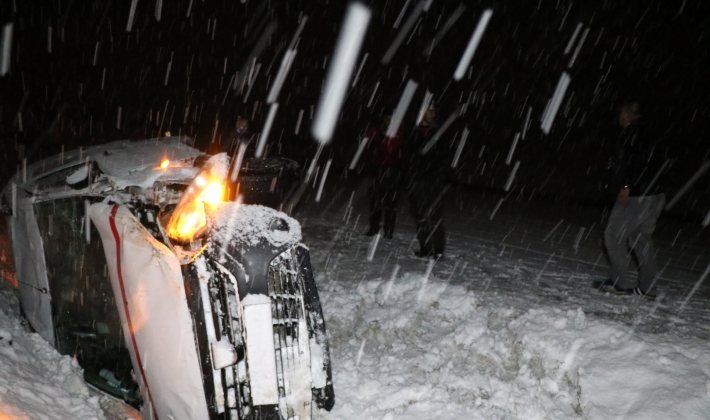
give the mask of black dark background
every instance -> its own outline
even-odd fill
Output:
[[[453,1],[435,0],[387,67],[380,61],[398,31],[392,26],[407,0],[369,1],[372,17],[358,63],[365,53],[369,54],[357,84],[348,94],[336,134],[323,159],[333,156],[336,168],[330,176],[341,177],[363,131],[386,108],[394,108],[408,78],[420,83],[412,108],[417,108],[426,88],[435,94],[442,122],[461,103],[470,102],[468,110],[450,130],[449,142],[466,124],[471,131],[457,174],[458,183],[501,192],[512,166],[504,162],[515,133],[522,129],[528,106],[532,106],[532,122],[525,140],[519,142],[512,162],[522,161],[510,194],[605,203],[606,164],[620,129],[616,122],[616,108],[627,98],[641,99],[646,105],[645,115],[655,126],[659,152],[675,160],[665,180],[669,199],[708,158],[710,3],[703,0],[668,1],[603,0],[588,2],[545,0]],[[155,19],[155,0],[139,0],[131,32],[126,31],[131,0],[0,0],[0,23],[14,23],[10,74],[0,78],[0,130],[3,185],[25,158],[31,162],[68,149],[120,139],[148,138],[163,132],[192,136],[199,147],[208,151],[212,142],[227,138],[239,115],[253,119],[252,130],[260,132],[268,107],[264,100],[283,56],[303,14],[309,17],[298,45],[298,54],[278,100],[280,107],[270,137],[270,153],[291,156],[304,165],[314,154],[317,146],[309,135],[311,119],[348,2],[338,1],[193,0],[188,18],[189,0],[164,1],[160,22]],[[249,95],[227,88],[233,75],[247,66],[248,56],[266,27],[277,25],[258,61],[262,65]],[[470,76],[456,83],[451,77],[481,14],[488,7],[494,14],[471,64]],[[674,209],[676,214],[693,219],[703,217],[710,207],[710,174],[706,174]],[[540,117],[564,70],[572,80],[549,136],[540,131]],[[423,48],[460,4],[467,9],[428,58]],[[591,29],[572,68],[564,50],[578,22]],[[305,114],[298,136],[294,132],[300,110]],[[372,90],[380,82],[373,107],[367,107]],[[417,1],[411,0],[405,18]],[[51,53],[47,48],[51,26]]]

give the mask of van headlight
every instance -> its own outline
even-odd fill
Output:
[[[229,160],[225,152],[212,157],[206,162],[204,167],[193,180],[179,201],[173,213],[167,226],[167,233],[171,239],[181,242],[190,242],[202,236],[207,225],[207,212],[216,210],[224,200]]]

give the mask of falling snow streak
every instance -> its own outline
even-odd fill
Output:
[[[302,16],[302,17],[298,27],[288,47],[288,50],[295,50],[296,48],[296,43],[297,43],[304,28],[308,20],[308,15],[307,15]]]
[[[361,140],[358,148],[355,155],[351,161],[350,165],[349,166],[349,170],[354,170],[357,166],[359,160],[363,152],[366,147],[369,140],[367,137],[366,137]]]
[[[460,108],[452,113],[447,119],[441,127],[437,130],[429,141],[424,145],[420,151],[420,155],[425,155],[434,147],[437,142],[446,131],[449,128],[459,115]]]
[[[97,41],[95,45],[95,49],[94,53],[93,64],[91,64],[95,67],[97,63],[99,50],[100,44],[101,43]]]
[[[84,201],[84,228],[85,240],[88,245],[91,241],[91,219],[89,215],[89,209],[91,205],[90,201],[88,199]]]
[[[572,3],[571,2],[562,20],[558,29],[558,31],[561,31],[572,7]]]
[[[580,241],[582,240],[582,236],[584,235],[585,229],[584,227],[580,227],[580,229],[573,245],[573,248],[575,252],[575,256],[576,255],[579,248]]]
[[[540,271],[535,279],[535,283],[537,283],[540,279],[543,273],[547,267],[552,261],[555,256],[555,253],[552,253]]]
[[[261,68],[261,63],[257,63],[255,67],[252,67],[253,71],[254,72],[251,72],[248,78],[248,84],[249,88],[244,96],[243,102],[245,105],[248,101],[248,99],[254,85],[254,83],[256,79],[257,78]]]
[[[245,154],[247,149],[248,144],[244,142],[240,142],[238,149],[236,158],[235,158],[230,179],[232,183],[236,182],[243,160]]]
[[[351,85],[351,88],[355,86],[356,85],[360,75],[365,63],[366,62],[369,55],[369,53],[365,53],[365,54],[358,68],[358,70],[355,76]]]
[[[510,165],[517,144],[520,136],[519,132],[515,134],[513,141],[510,147],[509,152],[507,156],[505,161],[506,165]]]
[[[504,198],[500,198],[494,207],[489,216],[489,220],[493,220],[496,214],[504,200]]]
[[[710,210],[709,210],[704,219],[702,223],[703,228],[704,227],[708,227],[706,226],[710,225]]]
[[[406,1],[401,10],[393,26],[394,30],[398,28],[405,13],[411,1],[412,0],[406,0]]]
[[[231,87],[234,83],[236,78],[236,74],[233,74],[231,77],[229,82],[226,87],[224,97],[223,95],[222,105],[226,104],[225,103]]]
[[[295,50],[287,50],[282,59],[280,67],[275,80],[273,83],[270,91],[267,98],[267,103],[271,104],[271,103],[275,102],[280,92],[284,82],[292,65],[296,55],[297,51]]]
[[[12,47],[13,27],[13,23],[8,23],[3,26],[2,35],[0,42],[0,76],[3,76],[9,73],[10,67],[11,51]]]
[[[318,108],[312,128],[312,133],[316,140],[323,144],[329,143],[332,137],[353,70],[371,15],[371,10],[359,3],[351,3],[348,7],[344,23],[342,27],[334,55],[330,63],[324,90],[320,97]]]
[[[132,0],[128,18],[126,29],[127,32],[131,32],[134,20],[137,4],[138,0]]]
[[[545,134],[549,134],[551,128],[553,123],[571,80],[570,75],[564,71],[560,78],[552,98],[549,103],[542,120],[541,128]]]
[[[309,182],[314,173],[317,166],[317,162],[318,162],[324,146],[323,144],[320,144],[310,164],[304,180],[307,184]]]
[[[467,8],[462,2],[457,8],[449,17],[443,26],[439,30],[431,41],[425,48],[423,52],[424,56],[430,56],[433,50],[444,37],[453,26]]]
[[[584,25],[580,22],[577,26],[565,49],[564,54],[568,54],[571,50],[578,35],[583,26]]]
[[[166,73],[164,80],[164,86],[167,86],[168,84],[170,74],[172,65],[172,53],[171,55],[171,59],[168,63]],[[98,49],[98,45],[97,43],[97,47]]]
[[[561,219],[555,226],[545,237],[542,241],[544,243],[550,236],[554,234],[554,233],[564,221],[564,219]]]
[[[403,93],[393,113],[392,118],[386,132],[386,137],[395,137],[398,131],[405,114],[411,102],[418,85],[417,83],[410,79],[408,81]]]
[[[468,127],[467,125],[464,129],[460,140],[453,160],[451,166],[452,168],[456,168],[466,142],[468,136],[470,131],[469,132]]]
[[[525,121],[523,124],[521,138],[523,141],[525,138],[525,136],[529,127],[531,114],[532,112],[532,106],[530,106],[526,115]]]
[[[423,117],[433,98],[433,93],[432,93],[427,90],[424,96],[424,98],[417,117],[415,124],[419,126],[419,124],[423,118]]]
[[[378,81],[375,86],[368,102],[367,108],[371,107],[373,100],[380,84],[380,82]]]
[[[155,17],[156,21],[160,22],[161,21],[163,2],[163,0],[156,0],[155,9]]]
[[[261,158],[264,153],[265,148],[279,105],[278,103],[273,103],[270,107],[259,141],[258,145],[255,152],[255,158]]]
[[[381,64],[388,65],[401,45],[407,35],[414,26],[425,7],[427,0],[421,0],[415,7],[410,14],[404,24],[399,30],[395,38],[383,57]]]
[[[516,162],[510,173],[506,183],[504,187],[504,191],[509,191],[511,187],[515,177],[517,171],[520,165],[520,161],[516,161]]]
[[[301,109],[298,117],[296,126],[294,132],[294,134],[298,135],[300,130],[300,128],[302,121],[304,113],[304,111],[305,110]]]
[[[646,196],[650,190],[657,182],[660,176],[665,170],[671,162],[670,159],[666,159],[663,164],[654,177],[647,186],[646,188],[641,195],[642,196]]]
[[[665,208],[666,211],[670,210],[677,202],[692,186],[710,167],[710,161],[705,161],[701,167],[696,172],[676,194],[668,203]]]
[[[590,28],[586,28],[577,46],[573,55],[568,64],[568,68],[573,66],[580,51],[583,45],[590,30]]]
[[[281,206],[283,211],[290,214],[298,203],[299,203],[308,186],[310,180],[316,170],[317,163],[325,145],[324,143],[320,143],[314,157],[311,162],[304,178],[292,196],[286,198]]]
[[[189,0],[188,6],[186,14],[186,18],[190,18],[193,4],[194,0]]]
[[[276,31],[278,24],[272,20],[262,32],[257,42],[244,63],[243,67],[237,72],[238,76],[233,87],[237,91],[241,93],[248,79],[251,79],[250,75],[253,71],[254,66],[257,60],[261,55],[267,46],[272,35]]]
[[[332,158],[327,161],[322,175],[321,176],[320,182],[315,201],[319,203],[322,197],[323,191],[323,190],[332,161]]]
[[[364,349],[367,339],[363,339],[361,343],[361,345],[358,351],[356,361],[356,367],[359,366],[360,361],[364,353]]]
[[[373,238],[370,243],[368,249],[367,261],[370,262],[373,260],[380,238],[380,232],[378,232]]]
[[[486,9],[481,16],[477,26],[473,33],[456,69],[453,78],[458,81],[463,77],[469,65],[480,42],[493,12],[492,9]]]
[[[427,268],[425,273],[422,279],[422,283],[417,297],[417,302],[421,301],[425,294],[427,287],[429,278],[432,272],[434,266],[437,260],[433,258],[429,258]]]
[[[384,296],[384,302],[386,303],[388,299],[390,293],[395,280],[398,274],[400,269],[400,265],[396,264],[393,270],[389,280],[387,286]]]
[[[695,283],[692,289],[687,296],[683,301],[680,309],[683,310],[689,301],[693,296],[696,292],[702,283],[703,283],[710,273],[710,262],[702,274],[698,281]]]

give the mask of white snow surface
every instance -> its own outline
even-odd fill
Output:
[[[314,203],[312,194],[298,214],[315,271],[329,335],[336,403],[331,413],[320,412],[316,419],[402,419],[707,419],[710,412],[710,289],[703,284],[682,311],[679,305],[708,264],[707,237],[697,234],[701,231],[661,220],[657,231],[658,259],[664,269],[659,280],[659,299],[652,303],[634,296],[613,296],[590,289],[591,280],[605,277],[607,268],[600,242],[604,224],[600,209],[586,210],[530,201],[505,201],[491,221],[488,215],[499,199],[494,196],[452,197],[445,218],[448,235],[447,259],[428,268],[427,262],[410,256],[415,246],[414,227],[402,202],[393,240],[381,240],[371,262],[367,262],[367,239],[362,233],[367,215],[367,200],[362,187],[348,210],[347,203],[351,190],[337,191],[331,203]],[[67,356],[60,356],[18,321],[11,292],[0,295],[0,326],[3,336],[12,335],[13,345],[0,342],[0,404],[20,418],[102,418],[101,410],[81,382],[81,372]],[[264,228],[271,216],[285,217],[279,212],[254,206],[239,206],[235,214]],[[256,234],[258,227],[249,227],[242,235]],[[585,235],[577,234],[585,226]]]
[[[601,240],[605,223],[603,210],[512,199],[503,203],[492,221],[489,216],[499,197],[468,192],[447,196],[447,259],[432,265],[411,255],[416,248],[415,227],[405,203],[401,203],[394,239],[380,241],[372,262],[368,262],[366,186],[342,188],[329,203],[313,203],[314,189],[299,216],[310,251],[330,339],[336,403],[326,419],[696,419],[708,419],[710,414],[709,286],[701,286],[691,308],[681,309],[683,299],[710,261],[708,235],[674,221],[660,221],[657,231],[658,261],[663,270],[659,282],[659,299],[653,303],[635,296],[614,296],[591,289],[591,281],[608,278],[608,269]],[[357,193],[349,210],[346,199],[355,189]]]
[[[68,176],[67,175],[66,182],[70,185],[75,184],[80,182],[87,178],[89,171],[89,166],[85,165],[79,168]]]
[[[294,219],[283,213],[268,207],[257,205],[246,205],[235,202],[228,202],[221,205],[212,217],[213,229],[215,229],[214,237],[222,243],[232,241],[254,246],[259,244],[264,240],[276,247],[298,243],[302,236],[300,224]],[[282,229],[276,228],[280,225]]]
[[[202,153],[198,150],[187,145],[178,137],[171,137],[141,141],[121,141],[111,143],[103,147],[98,146],[86,151],[92,160],[96,161],[103,172],[112,183],[120,190],[130,186],[136,186],[142,188],[150,188],[156,180],[169,173],[165,170],[159,169],[159,166],[164,159],[170,160],[172,166],[182,166],[182,161],[191,161]],[[171,172],[169,178],[177,175]],[[193,175],[197,170],[193,170],[189,172]]]
[[[448,285],[442,282],[430,283],[421,300],[416,299],[424,282],[421,274],[408,273],[394,281],[388,299],[384,298],[388,283],[382,280],[368,280],[347,284],[337,283],[324,292],[326,323],[333,338],[336,406],[328,418],[349,419],[354,418],[439,419],[566,419],[579,418],[602,419],[703,419],[710,413],[710,399],[706,386],[710,372],[710,344],[700,340],[676,341],[637,332],[631,327],[588,318],[583,310],[563,309],[549,307],[530,309],[513,308],[503,299],[469,291],[463,285]]]
[[[22,324],[16,314],[16,297],[4,286],[0,290],[0,419],[87,419],[105,419],[98,396],[91,392],[83,379],[83,374],[75,359],[69,356],[61,356],[45,341],[38,334],[30,332],[27,326]]]

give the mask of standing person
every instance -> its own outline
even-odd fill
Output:
[[[616,202],[611,212],[604,236],[604,240],[611,266],[611,278],[602,284],[601,290],[621,295],[633,294],[640,295],[649,300],[655,300],[658,268],[655,258],[656,251],[652,238],[656,223],[665,203],[665,196],[661,191],[658,180],[662,167],[656,163],[659,153],[654,153],[650,130],[642,116],[640,102],[626,102],[620,108],[618,121],[623,129],[617,145],[616,152],[610,160],[610,190],[616,194]],[[638,280],[627,278],[630,246],[638,260],[639,270]]]
[[[239,145],[243,143],[248,144],[247,154],[251,153],[252,156],[256,146],[252,143],[252,134],[249,130],[249,120],[238,116],[238,118],[235,129],[233,130],[229,139],[220,143],[218,152],[226,152],[230,156],[235,156],[238,150]]]
[[[433,257],[437,260],[443,258],[446,242],[443,221],[443,198],[446,191],[444,169],[451,164],[446,159],[446,145],[437,139],[436,109],[434,105],[429,105],[417,127],[413,131],[405,143],[402,150],[402,163],[405,168],[403,182],[408,185],[407,190],[410,200],[410,209],[415,220],[420,248],[414,255],[421,258]]]
[[[365,235],[372,236],[380,232],[380,222],[382,218],[382,211],[384,208],[384,236],[387,240],[392,238],[396,219],[396,208],[398,200],[398,192],[400,180],[399,162],[403,136],[401,127],[392,138],[386,135],[392,117],[391,113],[386,113],[383,117],[380,125],[370,127],[367,134],[368,139],[367,150],[367,162],[372,172],[373,182],[370,193],[370,205],[369,228]]]

